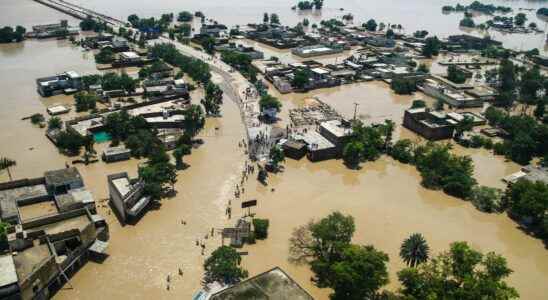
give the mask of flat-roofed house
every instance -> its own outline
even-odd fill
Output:
[[[123,223],[127,222],[129,219],[134,218],[141,214],[145,208],[150,203],[151,198],[143,195],[144,185],[142,181],[132,184],[127,172],[107,175],[110,199]]]

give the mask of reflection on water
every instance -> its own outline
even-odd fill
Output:
[[[245,267],[254,275],[276,265],[283,268],[318,299],[326,299],[330,291],[317,289],[309,281],[311,274],[306,266],[295,266],[288,263],[288,239],[293,229],[313,218],[320,218],[335,210],[354,215],[357,227],[354,243],[373,244],[390,255],[391,290],[397,288],[396,273],[403,265],[398,256],[400,242],[412,232],[424,233],[434,253],[447,249],[449,243],[456,240],[465,240],[483,251],[495,251],[504,255],[514,272],[509,283],[517,287],[523,299],[541,299],[545,297],[544,286],[548,279],[548,254],[541,242],[524,234],[504,215],[481,214],[469,203],[420,187],[420,177],[415,168],[383,157],[379,161],[365,164],[360,171],[347,170],[341,162],[336,160],[318,163],[286,161],[284,172],[270,178],[268,188],[257,184],[253,177],[247,182],[244,200],[258,199],[257,216],[270,218],[271,228],[269,238],[245,249],[251,253],[243,261]],[[179,174],[176,197],[162,201],[161,207],[146,214],[136,226],[121,226],[104,201],[108,196],[106,174],[124,171],[136,176],[138,160],[109,164],[99,163],[78,167],[98,203],[99,212],[105,216],[110,226],[111,239],[108,251],[110,257],[102,264],[88,263],[70,280],[75,289],[64,289],[55,296],[59,299],[95,299],[99,298],[136,299],[188,299],[200,286],[203,259],[221,242],[218,237],[207,240],[206,256],[202,256],[194,243],[212,229],[227,226],[224,210],[244,164],[245,156],[237,145],[244,135],[237,108],[226,98],[222,118],[208,119],[204,136],[205,144],[184,159],[191,167]],[[73,104],[72,97],[60,96],[43,99],[35,92],[34,79],[68,70],[90,73],[96,72],[91,55],[82,52],[65,41],[47,40],[0,46],[0,87],[3,93],[0,105],[0,155],[15,159],[18,165],[11,171],[15,178],[36,176],[49,169],[62,168],[69,159],[59,154],[40,129],[19,119],[37,112],[45,113],[45,107],[54,103]],[[317,97],[331,105],[347,117],[353,117],[354,101],[359,104],[358,116],[364,120],[381,121],[388,117],[400,125],[402,112],[417,98],[434,101],[423,95],[395,96],[384,83],[372,82],[315,91],[305,94],[278,95],[284,103],[283,117],[287,120],[287,109],[300,106],[305,98]],[[255,19],[264,11],[281,13],[282,21],[299,18],[294,12],[288,11],[289,1],[283,0],[265,3],[258,1],[234,1],[223,5],[244,6],[249,8],[228,9],[210,1],[159,1],[110,7],[110,1],[94,0],[85,4],[107,7],[115,14],[125,15],[130,7],[140,14],[174,11],[184,8],[191,10],[199,9],[222,20],[242,22]],[[485,150],[456,148],[455,153],[470,155],[476,165],[476,177],[481,184],[500,187],[499,178],[517,170],[518,166],[493,156]],[[363,18],[374,17],[383,8],[391,7],[385,18],[405,15],[412,27],[416,20],[416,11],[432,1],[416,0],[417,5],[398,5],[401,0],[379,2],[344,1],[344,8],[363,13]],[[29,24],[55,22],[60,16],[29,1],[3,0],[0,7],[9,8],[11,20],[18,21],[17,14],[27,16]],[[343,2],[331,1],[321,15],[340,14],[335,8]],[[416,139],[415,135],[398,126],[396,136]],[[241,216],[240,202],[232,199],[233,216]],[[165,281],[168,274],[172,275],[171,291],[167,291]],[[532,5],[525,2],[511,2],[511,6]],[[183,267],[184,277],[176,275],[178,267]],[[95,145],[99,153],[107,143]],[[7,173],[0,173],[0,180],[7,180]],[[432,13],[432,22],[441,20]],[[456,24],[447,17],[448,24]]]

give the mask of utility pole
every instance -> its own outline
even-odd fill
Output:
[[[357,109],[359,105],[359,104],[355,102],[353,103],[355,107],[354,108],[354,115],[353,119],[354,123],[356,121],[357,113]]]

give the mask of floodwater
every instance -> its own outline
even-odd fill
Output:
[[[315,288],[310,280],[311,273],[307,266],[295,266],[288,262],[288,240],[293,229],[313,218],[318,219],[337,209],[356,218],[355,243],[372,244],[390,255],[389,267],[391,282],[386,288],[398,288],[396,272],[404,266],[398,256],[400,242],[413,232],[423,232],[434,254],[445,250],[452,241],[463,240],[485,252],[494,251],[506,257],[510,266],[515,272],[508,281],[517,288],[523,299],[545,299],[545,284],[548,280],[548,253],[541,242],[525,234],[505,215],[485,214],[478,211],[469,203],[420,186],[420,176],[414,168],[383,157],[377,161],[364,164],[361,170],[349,170],[338,160],[316,163],[287,160],[284,172],[270,177],[268,187],[257,184],[252,175],[245,185],[244,200],[257,199],[259,204],[253,211],[260,217],[270,219],[269,239],[244,248],[250,254],[243,259],[243,265],[254,275],[274,266],[282,267],[317,299],[327,299],[330,290]],[[99,212],[106,217],[111,233],[109,256],[102,264],[88,263],[71,278],[72,289],[67,285],[56,295],[55,299],[188,299],[199,289],[204,258],[221,243],[217,234],[206,241],[206,255],[202,256],[195,242],[211,230],[231,224],[241,215],[240,200],[233,199],[234,185],[239,182],[245,157],[238,143],[244,135],[238,109],[229,99],[225,99],[222,118],[208,119],[202,138],[206,143],[184,159],[191,167],[179,173],[176,197],[161,201],[161,207],[150,211],[135,225],[121,226],[104,200],[108,197],[106,175],[126,171],[134,177],[139,161],[135,160],[110,164],[99,163],[78,167],[98,203]],[[72,103],[71,97],[59,96],[43,99],[36,94],[34,79],[68,70],[90,73],[97,72],[90,54],[79,50],[66,41],[46,40],[0,46],[0,88],[3,92],[0,105],[0,154],[16,160],[18,165],[11,170],[14,178],[35,177],[50,169],[62,168],[70,158],[62,156],[46,138],[43,130],[19,119],[37,112],[45,113],[45,108],[54,103]],[[369,120],[381,121],[388,117],[400,124],[403,110],[411,105],[413,99],[421,98],[433,101],[424,95],[395,96],[384,82],[370,82],[299,94],[279,95],[285,105],[281,116],[287,116],[287,109],[301,105],[306,97],[317,97],[331,105],[347,117],[353,117],[354,102],[359,103],[358,117]],[[500,178],[520,168],[481,149],[464,149],[456,146],[454,152],[471,155],[476,165],[476,177],[481,184],[501,187]],[[52,22],[65,17],[28,1],[5,0],[0,3],[1,23],[23,23],[27,25]],[[287,0],[267,2],[272,8],[251,1],[235,1],[236,5],[250,5],[251,10],[234,10],[229,19],[241,14],[255,15],[264,9],[274,12],[289,5]],[[206,14],[222,14],[211,1],[185,3],[188,10],[202,9]],[[127,6],[121,5],[112,8],[114,14],[128,8],[153,7],[147,0]],[[228,200],[232,200],[233,219],[229,222],[224,215]],[[395,136],[417,138],[412,133],[398,126]],[[368,8],[360,1],[345,1],[345,7]],[[171,9],[180,8],[183,4],[172,1]],[[171,277],[170,290],[166,290],[168,273]],[[8,179],[4,171],[0,176],[1,182]],[[395,11],[404,10],[404,5],[394,6]],[[382,7],[399,1],[384,1]],[[95,146],[99,153],[106,143]],[[531,5],[525,1],[510,5]],[[193,94],[194,101],[199,101],[200,94]],[[184,275],[178,276],[178,268],[182,268]],[[108,3],[95,0],[88,4]],[[327,7],[337,7],[335,0]]]
[[[354,24],[360,24],[372,18],[387,24],[401,24],[407,33],[411,33],[417,30],[426,30],[433,34],[443,37],[453,34],[460,34],[468,32],[481,37],[485,33],[458,28],[459,21],[463,18],[462,13],[444,15],[441,9],[443,5],[470,4],[474,0],[411,0],[387,0],[383,1],[367,0],[332,0],[324,1],[324,8],[319,12],[313,11],[299,12],[290,9],[299,1],[291,0],[272,0],[268,1],[246,0],[221,1],[211,0],[189,0],[185,1],[167,0],[148,1],[118,0],[114,6],[110,0],[71,0],[73,2],[103,13],[125,20],[127,16],[134,13],[143,16],[159,16],[164,13],[177,13],[183,10],[194,11],[202,11],[207,17],[228,25],[244,25],[250,23],[262,22],[263,13],[278,13],[282,24],[294,25],[306,18],[313,23],[319,23],[322,19],[339,18],[346,14],[350,13],[354,15]],[[526,50],[536,48],[543,51],[545,44],[545,34],[505,34],[494,31],[490,31],[492,37],[503,42],[506,47],[519,50]],[[544,5],[542,1],[515,1],[483,0],[482,3],[509,6],[514,9],[514,14],[522,12],[528,15],[528,22],[535,21],[540,29],[546,29],[546,22],[536,17],[536,10]],[[484,16],[474,19],[478,24],[487,20]],[[535,11],[520,11],[519,8],[529,8]]]

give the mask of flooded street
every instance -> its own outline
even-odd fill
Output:
[[[421,187],[420,176],[413,166],[403,165],[387,157],[364,164],[361,170],[348,170],[339,159],[312,164],[305,158],[300,161],[286,160],[284,172],[271,176],[267,187],[258,184],[253,174],[246,184],[243,200],[258,199],[258,207],[253,210],[258,217],[270,219],[269,238],[242,249],[250,252],[242,261],[252,276],[275,266],[281,267],[318,300],[328,299],[329,290],[316,288],[309,280],[312,274],[307,266],[298,266],[288,263],[288,240],[294,228],[313,218],[319,219],[336,210],[353,215],[356,222],[355,244],[371,244],[390,255],[390,290],[398,289],[396,272],[404,266],[398,255],[401,242],[412,233],[419,232],[424,235],[434,253],[446,250],[452,241],[466,241],[483,252],[494,251],[503,255],[514,272],[507,281],[519,291],[522,299],[545,299],[548,279],[548,252],[540,241],[525,234],[505,215],[480,213],[470,203]],[[71,278],[72,290],[67,284],[54,299],[189,299],[201,287],[203,259],[221,243],[219,236],[206,240],[206,252],[203,257],[195,243],[214,228],[232,225],[242,213],[239,200],[233,200],[233,188],[239,181],[246,157],[237,143],[245,136],[238,107],[226,98],[222,108],[223,118],[209,118],[200,137],[206,142],[184,159],[191,167],[179,173],[175,197],[161,201],[161,206],[146,213],[136,225],[121,226],[108,205],[107,174],[126,171],[135,177],[139,160],[106,164],[101,162],[87,166],[77,166],[97,202],[98,212],[106,218],[110,231],[109,257],[101,264],[89,262]],[[45,114],[46,107],[56,103],[72,104],[72,97],[60,96],[42,99],[35,90],[35,78],[70,70],[84,74],[97,73],[92,55],[64,41],[51,40],[31,41],[0,46],[0,87],[3,91],[0,103],[0,155],[17,160],[17,166],[11,169],[14,179],[39,176],[46,170],[62,168],[70,158],[61,155],[40,129],[22,118],[38,112]],[[288,122],[288,109],[301,106],[306,98],[316,97],[332,106],[348,119],[354,116],[354,103],[358,103],[358,118],[375,123],[389,118],[397,123],[395,137],[417,139],[415,135],[401,127],[401,117],[414,99],[422,99],[431,104],[435,100],[420,93],[410,96],[395,95],[384,82],[370,82],[319,90],[304,94],[281,95],[269,90],[283,101],[282,119]],[[258,1],[241,0],[220,4],[216,1],[176,1],[168,0],[132,2],[120,1],[111,7],[112,0],[77,0],[90,8],[124,17],[131,13],[152,15],[181,10],[201,10],[220,21],[231,24],[257,21],[264,11],[280,13],[282,22],[294,22],[304,17],[288,9],[294,2],[287,0],[271,1],[265,4]],[[410,30],[415,30],[417,10],[429,10],[432,19],[424,24],[426,29],[437,27],[429,23],[447,24],[439,28],[440,34],[454,32],[460,16],[442,16],[441,6],[455,1],[438,1],[416,0],[417,5],[403,5],[403,0],[377,1],[340,1],[328,1],[321,17],[339,15],[340,5],[364,19],[386,12],[386,21],[400,22]],[[3,24],[21,24],[27,26],[67,19],[74,25],[77,21],[28,0],[3,0],[0,4]],[[503,188],[500,178],[517,171],[520,167],[482,149],[465,149],[456,145],[453,152],[472,156],[475,166],[475,176],[480,184]],[[528,2],[496,2],[517,7],[538,7]],[[224,208],[232,199],[233,219],[227,221]],[[170,274],[172,279],[171,289],[166,291],[166,278]],[[0,181],[8,181],[7,173],[2,172]],[[107,144],[98,144],[95,149],[100,152]],[[198,103],[200,96],[194,93],[193,101]],[[177,275],[179,267],[184,271],[183,277]]]

